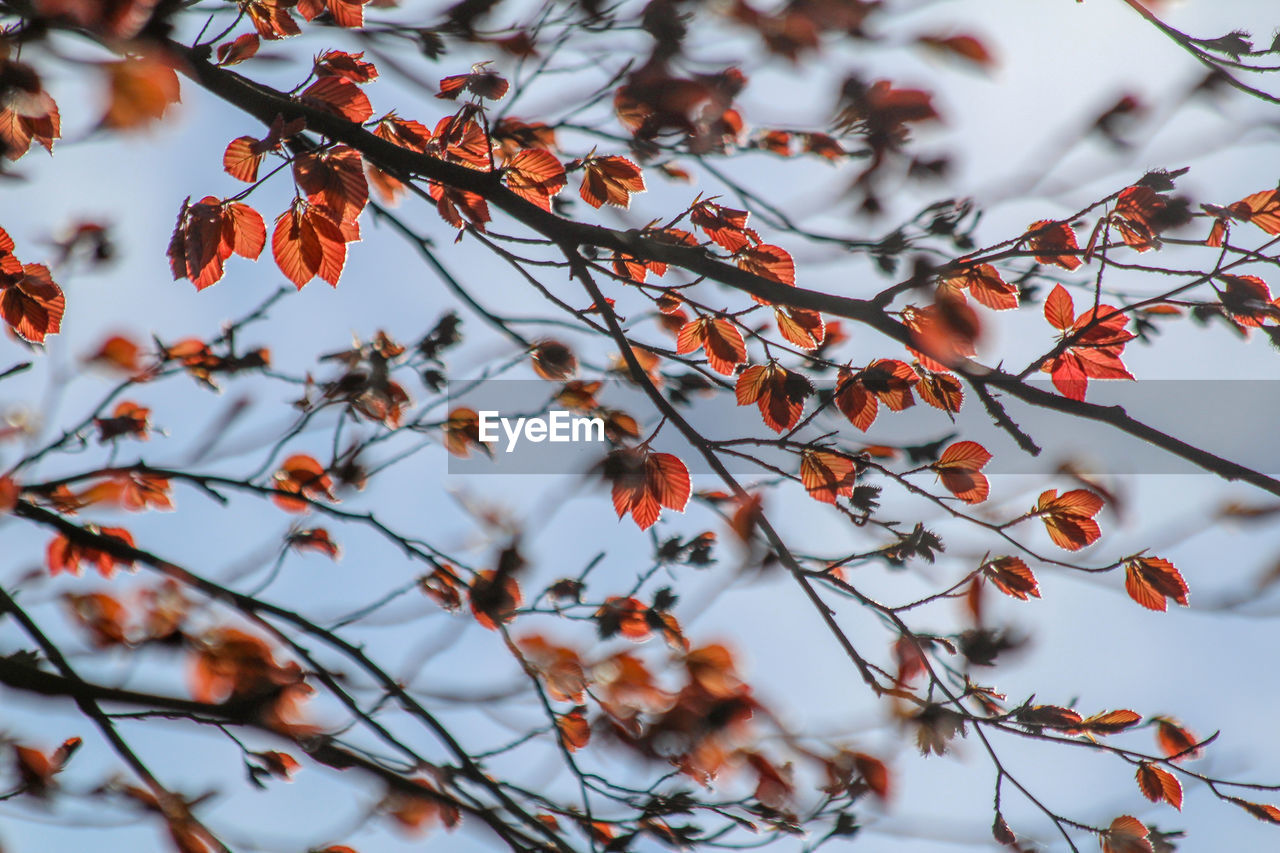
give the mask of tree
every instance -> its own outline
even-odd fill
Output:
[[[0,231],[0,311],[12,338],[0,379],[49,422],[11,410],[3,432],[0,670],[10,764],[0,783],[7,814],[54,813],[75,827],[92,810],[144,814],[178,851],[264,849],[286,832],[289,849],[389,849],[395,836],[523,851],[837,847],[911,796],[917,775],[954,759],[988,807],[994,843],[1130,853],[1175,850],[1184,794],[1279,824],[1278,779],[1213,763],[1215,711],[1256,700],[1241,682],[1185,724],[1152,672],[1194,676],[1175,651],[1192,590],[1209,585],[1217,619],[1252,610],[1280,574],[1219,579],[1178,555],[1227,524],[1255,524],[1251,548],[1264,549],[1280,485],[1253,453],[1267,426],[1247,405],[1266,391],[1213,404],[1215,387],[1162,389],[1156,421],[1137,414],[1142,363],[1188,354],[1212,367],[1280,342],[1280,304],[1264,279],[1280,238],[1280,190],[1251,168],[1247,190],[1192,197],[1180,162],[1130,172],[1074,210],[1046,196],[1043,174],[1088,145],[1131,150],[1164,119],[1132,94],[1085,118],[1081,131],[1002,191],[1038,214],[1024,227],[952,195],[953,156],[919,144],[949,119],[935,92],[872,69],[926,56],[987,71],[999,50],[936,12],[858,0],[797,0],[775,9],[740,3],[460,3],[422,16],[389,2],[246,0],[237,4],[6,0],[0,50],[0,135],[12,179],[89,196],[140,157],[176,144],[192,192],[141,181],[110,221],[82,218],[51,243],[38,238],[57,224],[6,204]],[[1156,2],[1116,2],[1202,69],[1193,86],[1163,102],[1166,118],[1207,105],[1279,103],[1254,81],[1273,68],[1279,42],[1257,47],[1246,32],[1204,38],[1166,23]],[[1072,463],[1023,479],[1024,462],[1061,459],[1077,434],[1118,441],[1111,464],[1146,450],[1200,472],[1202,523],[1163,533],[1127,519],[1167,513],[1173,495],[1134,495],[1122,478]],[[1105,648],[1086,662],[1116,698],[1059,670],[1017,671],[1027,618],[1050,624],[1054,599]],[[446,478],[442,455],[467,472],[548,466],[557,411],[591,422],[570,452],[589,479],[538,497],[527,479]],[[94,324],[92,278],[122,247],[151,271],[126,310],[150,338]],[[337,350],[315,278],[361,299],[379,320]],[[888,722],[825,732],[800,714],[816,696]],[[157,191],[178,217],[171,233],[117,238]],[[1121,780],[1104,809],[1043,794],[1067,777],[1084,789]],[[179,103],[206,110],[195,148],[168,136]],[[219,331],[189,337],[181,327],[208,321],[208,304],[235,310]],[[1233,416],[1205,436],[1191,395]],[[59,171],[92,141],[94,177]],[[1243,484],[1214,509],[1204,477]],[[64,330],[96,346],[57,362]],[[1233,140],[1274,120],[1226,117]],[[1122,589],[1131,617],[1095,621]],[[314,800],[278,807],[293,776]],[[1249,653],[1221,646],[1199,651],[1238,664]],[[752,643],[785,664],[750,665]],[[155,307],[180,292],[182,321]],[[736,634],[702,631],[702,611]],[[1241,831],[1208,817],[1208,836]]]

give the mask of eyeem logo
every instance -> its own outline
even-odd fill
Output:
[[[533,444],[547,441],[555,443],[605,442],[604,420],[599,417],[576,416],[562,410],[549,411],[546,417],[519,417],[515,419],[504,417],[497,410],[483,410],[478,412],[478,439],[489,445],[500,441],[499,426],[507,441],[505,452],[512,453],[522,437]]]

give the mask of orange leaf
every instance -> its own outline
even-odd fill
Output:
[[[938,36],[932,35],[920,36],[918,41],[923,44],[947,54],[969,61],[985,69],[995,65],[995,60],[982,42],[974,36],[968,35]]]
[[[813,499],[835,505],[838,496],[852,496],[857,474],[857,466],[854,460],[842,454],[823,450],[806,450],[802,454],[800,473],[802,483]]]
[[[275,220],[272,242],[272,252],[277,265],[285,275],[299,290],[316,276],[336,287],[346,260],[346,239],[341,230],[325,213],[306,202],[295,202]]]
[[[890,794],[890,776],[887,766],[880,760],[864,753],[854,753],[854,760],[855,767],[864,782],[873,793],[882,800],[887,800]]]
[[[60,115],[55,101],[42,87],[38,74],[29,65],[11,60],[2,63],[6,78],[22,83],[13,86],[12,94],[0,100],[0,151],[11,161],[19,160],[29,149],[34,140],[52,153],[53,141],[60,137]]]
[[[425,152],[428,144],[432,138],[432,133],[426,126],[417,121],[399,118],[393,111],[379,119],[373,130],[374,135],[380,138],[413,151]]]
[[[297,551],[312,550],[317,551],[328,556],[336,561],[340,555],[340,549],[337,543],[332,540],[327,530],[323,528],[313,528],[295,531],[288,536],[287,543]]]
[[[168,62],[152,56],[143,56],[106,64],[108,88],[108,106],[101,121],[104,126],[116,129],[133,129],[162,118],[169,104],[179,101],[179,82],[176,72]]]
[[[65,595],[64,600],[71,610],[72,614],[89,635],[90,640],[97,649],[130,644],[128,625],[129,617],[127,608],[117,599],[105,593],[72,594]]]
[[[566,749],[572,752],[586,746],[590,739],[590,727],[582,710],[575,710],[567,714],[557,714],[555,718],[556,726],[562,743]]]
[[[750,273],[787,286],[794,286],[796,282],[794,262],[790,254],[780,247],[768,244],[761,244],[740,250],[733,256],[739,268]],[[757,301],[764,301],[754,296]]]
[[[1154,720],[1157,726],[1156,733],[1157,742],[1166,756],[1178,760],[1198,758],[1202,751],[1196,747],[1199,742],[1195,735],[1170,718],[1157,716]]]
[[[651,453],[643,449],[626,448],[613,451],[605,458],[604,477],[612,482],[612,500],[619,519],[629,512],[640,529],[647,529],[656,522],[663,507],[683,512],[691,495],[691,484],[688,471],[683,462],[673,455],[664,453]]]
[[[504,171],[504,177],[507,187],[516,194],[546,210],[550,210],[550,198],[561,191],[567,183],[564,167],[552,153],[544,149],[528,149],[518,153],[508,163]]]
[[[345,145],[339,145],[323,153],[305,152],[296,157],[293,164],[294,176],[298,186],[307,194],[308,200],[314,207],[327,213],[335,223],[354,222],[367,204],[369,193],[360,153]]]
[[[0,315],[19,336],[33,343],[44,343],[46,336],[59,333],[65,308],[65,298],[61,289],[52,279],[48,268],[41,264],[25,264],[12,274],[0,268]],[[18,267],[15,258],[10,266]]]
[[[103,578],[112,579],[117,567],[133,567],[133,560],[119,559],[107,552],[84,544],[74,543],[60,533],[48,545],[46,551],[46,563],[52,576],[64,571],[76,576],[81,576],[81,562],[92,564]],[[89,532],[95,532],[102,536],[115,539],[129,546],[134,546],[134,539],[126,529],[111,527],[99,528],[89,524]]]
[[[1182,606],[1188,606],[1188,587],[1178,570],[1167,560],[1151,557],[1137,557],[1125,563],[1126,591],[1132,599],[1146,608],[1163,612],[1167,607],[1167,598],[1171,598]]]
[[[1081,724],[1081,729],[1094,734],[1107,735],[1118,733],[1131,727],[1141,720],[1141,715],[1131,710],[1122,709],[1097,714],[1085,719]]]
[[[785,310],[775,307],[775,317],[779,330],[785,339],[805,350],[816,350],[823,343],[825,336],[825,324],[819,312],[792,307]]]
[[[349,80],[343,77],[331,75],[319,78],[300,94],[300,100],[341,116],[355,123],[363,123],[372,116],[373,110],[368,98],[360,88]]]
[[[702,229],[709,239],[729,252],[736,253],[759,241],[754,231],[746,227],[749,216],[748,211],[726,207],[708,200],[700,201],[690,208],[690,220],[694,226]]]
[[[688,354],[704,347],[709,365],[715,371],[724,375],[732,375],[738,364],[745,363],[747,359],[745,343],[740,333],[731,321],[725,318],[701,317],[684,325],[677,334],[677,353]]]
[[[562,381],[569,378],[577,371],[578,361],[572,350],[564,344],[554,340],[547,340],[539,343],[531,353],[532,366],[535,372],[544,379],[555,381]]]
[[[924,402],[934,407],[953,414],[959,412],[963,401],[963,390],[957,377],[949,373],[935,372],[920,369],[916,371],[921,379],[916,386],[916,390]]]
[[[1033,573],[1022,559],[1014,556],[1003,556],[995,559],[985,564],[982,569],[987,578],[1002,592],[1010,596],[1024,601],[1031,597],[1040,597],[1038,584]]]
[[[1074,232],[1067,222],[1048,220],[1040,220],[1032,224],[1024,236],[1038,261],[1042,263],[1058,265],[1068,270],[1074,270],[1081,266],[1081,259],[1075,255],[1079,249]]]
[[[1019,289],[1014,285],[1006,283],[995,268],[989,264],[970,264],[945,279],[943,285],[958,289],[967,289],[978,302],[995,310],[1005,310],[1018,308],[1019,302]]]
[[[765,424],[775,431],[780,433],[793,427],[801,417],[806,399],[813,393],[813,387],[802,374],[787,370],[771,360],[768,364],[749,367],[740,374],[735,387],[736,400],[739,406],[757,404]]]
[[[260,36],[265,39],[274,40],[300,34],[301,31],[298,24],[289,13],[289,9],[296,4],[285,0],[249,0],[244,7]]]
[[[991,458],[991,454],[981,445],[972,441],[962,441],[953,444],[946,448],[938,460],[930,466],[939,476],[944,487],[966,503],[975,504],[986,500],[989,493],[989,484],[985,476],[979,472]]]
[[[1149,762],[1141,762],[1136,772],[1136,780],[1141,791],[1146,798],[1153,802],[1166,801],[1176,809],[1181,810],[1183,794],[1181,785],[1177,778],[1172,773]]]
[[[274,476],[273,487],[279,491],[301,495],[307,498],[337,501],[336,496],[332,492],[332,481],[322,465],[312,456],[305,454],[295,454],[285,459]],[[305,512],[310,507],[306,501],[281,495],[272,495],[272,500],[281,508],[290,512]]]
[[[508,573],[504,573],[499,581],[497,570],[486,570],[478,572],[469,589],[469,598],[473,616],[482,626],[491,630],[496,630],[498,623],[506,623],[514,619],[516,611],[522,603],[522,595],[516,580]]]
[[[328,50],[315,59],[314,68],[317,76],[340,76],[356,84],[366,83],[378,78],[379,72],[374,64],[363,59],[364,52],[353,53],[337,50]]]
[[[1069,491],[1058,497],[1057,490],[1052,489],[1041,493],[1032,514],[1041,517],[1053,542],[1066,550],[1078,550],[1096,541],[1102,535],[1099,526],[1093,518],[1103,506],[1103,500],[1093,493],[1082,489]]]
[[[1075,313],[1073,301],[1070,295],[1061,284],[1057,284],[1046,300],[1043,308],[1044,316],[1051,326],[1064,331],[1072,328],[1075,322]]]
[[[645,184],[640,167],[625,157],[617,156],[591,157],[583,161],[584,176],[580,191],[581,197],[595,209],[607,203],[628,209],[631,194],[645,191]]]
[[[257,180],[259,167],[265,155],[265,150],[260,150],[259,141],[250,136],[242,136],[231,141],[225,150],[223,160],[224,170],[231,176],[247,183],[251,183]]]
[[[468,91],[480,98],[491,100],[498,100],[505,96],[509,88],[509,82],[496,73],[485,69],[482,64],[474,67],[472,73],[448,76],[440,80],[440,90],[435,97],[454,101],[464,91]]]
[[[260,44],[259,36],[255,33],[246,33],[229,42],[219,45],[216,51],[217,65],[224,67],[237,64],[250,58],[258,52]]]
[[[1153,853],[1153,846],[1148,837],[1150,831],[1144,824],[1132,816],[1124,815],[1114,819],[1107,830],[1101,834],[1101,842],[1103,853]]]
[[[1276,824],[1280,824],[1280,808],[1273,805],[1252,802],[1237,798],[1227,798],[1247,811],[1252,815],[1260,820],[1270,823]]]

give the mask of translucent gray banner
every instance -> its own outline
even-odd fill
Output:
[[[819,386],[805,404],[802,427],[788,438],[798,442],[813,441],[852,454],[870,445],[896,449],[900,463],[927,464],[950,441],[965,439],[982,443],[994,457],[983,470],[988,474],[1037,474],[1069,464],[1082,473],[1141,474],[1189,474],[1203,471],[1191,462],[1107,424],[1029,405],[988,386],[1011,419],[1044,450],[1037,458],[1020,449],[1008,432],[996,425],[980,399],[966,385],[963,404],[953,423],[948,414],[919,400],[909,409],[895,413],[880,403],[876,420],[863,434],[829,403],[835,382]],[[572,408],[573,400],[556,399],[562,384],[539,380],[463,381],[450,383],[450,411],[465,408],[483,416],[488,453],[472,444],[468,458],[450,456],[448,472],[461,475],[587,473],[600,463],[613,446],[604,434],[627,422],[609,412],[623,412],[635,419],[641,440],[649,437],[661,420],[650,398],[638,387],[619,380],[605,380],[593,395],[600,408],[588,411]],[[1144,380],[1135,382],[1089,381],[1087,400],[1094,405],[1120,407],[1133,418],[1186,443],[1266,474],[1280,474],[1280,382],[1252,380]],[[780,435],[766,426],[756,405],[738,406],[732,393],[680,392],[668,386],[662,390],[686,422],[708,441],[775,440]],[[711,472],[706,460],[669,421],[651,442],[654,450],[678,454],[693,474]],[[764,445],[736,444],[728,446],[791,472],[799,465],[794,452]],[[760,474],[761,467],[726,451],[719,458],[733,473]],[[1056,394],[1048,380],[1034,380],[1030,383]]]

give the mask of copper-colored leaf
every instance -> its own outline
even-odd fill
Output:
[[[1031,597],[1040,597],[1038,583],[1032,571],[1021,558],[1013,556],[1003,556],[990,561],[983,566],[983,571],[986,576],[1002,593],[1024,601]]]
[[[1196,747],[1199,742],[1196,736],[1177,722],[1167,717],[1157,717],[1152,719],[1156,724],[1156,739],[1165,756],[1179,760],[1198,758],[1202,751]]]
[[[511,159],[504,170],[504,178],[508,188],[518,195],[546,210],[550,210],[550,198],[564,188],[567,182],[564,167],[552,153],[544,149],[530,149],[519,152]]]
[[[590,739],[590,726],[582,710],[575,710],[567,714],[557,714],[555,720],[561,742],[568,751],[575,751],[587,745]]]
[[[1102,853],[1153,853],[1153,847],[1149,837],[1149,830],[1142,822],[1131,816],[1125,815],[1114,819],[1107,830],[1101,834]]]
[[[1163,768],[1149,762],[1140,762],[1135,775],[1138,785],[1144,796],[1152,802],[1166,801],[1176,809],[1181,810],[1183,796],[1182,787],[1176,776]]]
[[[825,503],[835,504],[838,496],[851,496],[857,475],[857,466],[854,460],[842,454],[824,450],[806,450],[802,455],[800,473],[801,481],[812,498]]]
[[[21,271],[12,275],[0,271],[0,316],[19,336],[33,343],[43,343],[48,335],[57,334],[60,330],[65,307],[65,298],[61,289],[52,279],[49,269],[41,264],[26,264],[21,266]]]
[[[368,98],[359,86],[344,77],[333,75],[319,78],[300,94],[300,98],[304,101],[341,116],[355,123],[363,123],[372,116],[373,110]]]
[[[247,33],[237,37],[232,41],[219,45],[216,51],[217,65],[226,67],[240,63],[256,55],[260,46],[260,37],[255,33]]]
[[[1077,256],[1079,248],[1074,232],[1069,223],[1060,221],[1041,220],[1033,223],[1028,229],[1026,239],[1037,260],[1042,263],[1060,266],[1068,270],[1074,270],[1081,266],[1082,261]]]
[[[272,485],[277,491],[295,494],[314,500],[323,499],[330,501],[337,500],[332,491],[333,483],[323,466],[312,456],[305,454],[294,454],[284,460],[279,470],[275,473]],[[290,512],[305,512],[309,507],[308,501],[277,494],[272,496],[272,500],[283,509]]]
[[[733,375],[737,365],[747,361],[746,347],[741,334],[731,321],[726,318],[701,317],[680,328],[677,337],[677,353],[688,354],[704,348],[710,368],[724,375]]]
[[[1103,507],[1103,499],[1085,489],[1071,490],[1058,497],[1057,490],[1052,489],[1041,493],[1032,514],[1041,517],[1053,542],[1066,550],[1078,550],[1096,541],[1102,535],[1099,526],[1093,518]]]
[[[802,414],[805,402],[813,392],[813,387],[802,374],[787,370],[773,360],[766,364],[749,367],[740,374],[735,387],[736,400],[739,406],[753,404],[758,406],[765,424],[775,431],[780,433],[795,426]]]
[[[1168,560],[1152,557],[1138,557],[1125,562],[1126,590],[1132,599],[1146,608],[1164,612],[1167,607],[1167,599],[1171,598],[1183,607],[1188,605],[1188,587],[1178,570]]]
[[[683,512],[691,494],[691,482],[687,468],[677,456],[664,453],[651,453],[644,449],[624,448],[611,452],[604,463],[604,477],[612,483],[612,500],[619,519],[629,512],[640,529],[646,529],[655,524],[663,507]]]
[[[985,501],[989,493],[989,482],[980,470],[990,460],[991,455],[982,445],[972,441],[961,441],[948,446],[936,462],[931,467],[938,475],[944,487],[957,497],[970,505]]]
[[[177,75],[170,63],[156,56],[144,56],[108,63],[105,68],[108,84],[108,104],[101,124],[116,129],[131,129],[153,122],[163,116],[169,104],[179,101],[179,84]]]
[[[590,157],[582,162],[584,176],[580,191],[581,198],[596,209],[606,203],[625,208],[629,207],[630,195],[646,190],[641,168],[627,158],[619,156]]]
[[[346,239],[342,231],[325,212],[301,201],[292,205],[276,219],[272,240],[273,257],[281,271],[299,290],[316,276],[336,287],[346,260]]]

